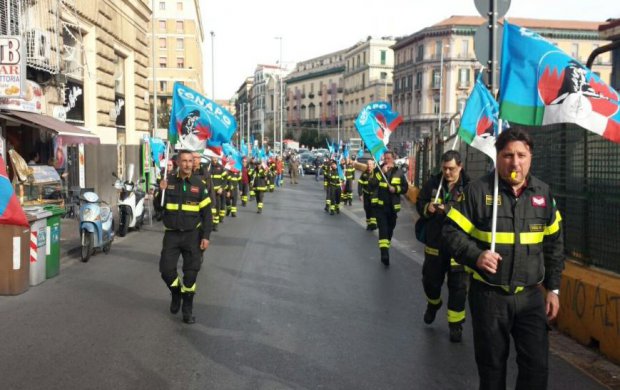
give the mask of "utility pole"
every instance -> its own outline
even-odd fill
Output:
[[[214,77],[214,39],[215,35],[214,31],[210,31],[212,47],[212,87],[211,85],[212,92],[211,97],[214,101],[215,100],[214,85],[215,82]]]
[[[153,122],[152,137],[155,137],[156,133],[156,130],[158,126],[157,121],[157,97],[156,74],[156,51],[155,47],[156,43],[155,30],[155,0],[152,0],[152,21],[151,25],[152,33],[152,72],[153,94]]]
[[[279,59],[280,71],[280,79],[279,77],[280,85],[280,104],[279,106],[280,110],[280,155],[283,156],[283,110],[284,106],[283,91],[283,75],[282,52],[282,37],[276,37],[280,42],[280,55]]]

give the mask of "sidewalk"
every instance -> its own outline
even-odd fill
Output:
[[[60,253],[60,260],[61,264],[66,262],[72,258],[79,258],[81,244],[79,230],[79,223],[78,219],[70,218],[61,218],[60,222],[61,226]]]

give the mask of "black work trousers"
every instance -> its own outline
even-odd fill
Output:
[[[547,322],[543,290],[537,286],[526,287],[522,292],[511,294],[498,287],[493,287],[472,279],[469,294],[469,301],[473,327],[475,355],[478,368],[481,389],[506,389],[506,371],[511,335],[513,339],[517,354],[516,359],[518,370],[516,389],[534,389],[541,390],[547,388],[548,368],[548,351],[549,347]]]
[[[465,308],[469,275],[464,269],[463,266],[452,262],[449,256],[444,255],[439,252],[439,249],[425,246],[425,258],[422,270],[422,278],[423,286],[428,302],[433,305],[438,305],[441,301],[441,290],[447,273],[448,300],[447,309],[447,318],[449,323],[462,323],[465,319]]]
[[[376,227],[377,223],[374,212],[374,208],[372,207],[371,200],[371,194],[368,194],[364,193],[363,196],[363,206],[365,213],[367,226]]]
[[[391,206],[383,206],[381,207],[374,207],[373,209],[377,222],[379,234],[379,247],[382,248],[389,249],[391,245],[391,240],[396,223],[397,219],[397,213],[393,211]]]
[[[182,267],[183,273],[183,285],[189,289],[195,284],[198,273],[201,267],[203,251],[200,248],[200,242],[202,238],[202,232],[199,228],[194,230],[185,232],[177,231],[165,231],[164,235],[159,267],[162,278],[169,288],[177,277],[177,263],[181,254],[183,258],[183,263]]]

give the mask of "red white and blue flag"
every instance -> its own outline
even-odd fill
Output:
[[[15,194],[12,186],[8,178],[8,177],[4,160],[0,155],[0,224],[7,225],[13,225],[29,227],[29,224],[22,208]]]
[[[398,112],[394,111],[389,103],[382,101],[372,102],[362,109],[355,122],[356,127],[367,148],[377,161],[378,161],[387,149],[387,145],[391,134],[402,122],[402,117]]]

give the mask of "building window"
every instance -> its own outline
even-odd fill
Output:
[[[459,87],[467,87],[469,86],[470,76],[470,69],[466,68],[460,68],[459,71],[459,77],[458,81]]]
[[[380,61],[381,61],[380,64],[382,65],[386,65],[386,61],[387,53],[385,50],[382,50],[380,56],[381,54]]]
[[[159,38],[159,48],[162,49],[166,49],[167,45],[167,39],[165,38]]]
[[[469,56],[468,50],[469,48],[469,41],[467,40],[462,40],[461,53],[461,57],[464,58],[468,58]]]
[[[167,91],[167,81],[160,81],[159,84],[159,90],[162,91]]]
[[[433,113],[435,114],[439,114],[440,105],[439,96],[435,96],[433,99]]]
[[[167,58],[165,57],[160,57],[159,60],[159,67],[162,68],[167,68]]]
[[[365,66],[367,62],[366,59],[366,52],[363,52],[363,63]]]
[[[184,58],[182,57],[177,57],[177,68],[182,68],[186,67],[184,65]]]
[[[578,59],[579,51],[579,44],[577,43],[573,43],[571,46],[571,55],[574,59]]]
[[[182,21],[177,21],[176,24],[176,32],[179,33],[183,33],[184,31],[184,22]]]
[[[387,72],[381,72],[380,76],[381,80],[386,80],[387,78]]]
[[[159,4],[159,10],[165,10],[165,5],[167,4],[163,1],[160,1]]]
[[[162,30],[166,30],[166,21],[164,20],[160,20],[159,23],[159,29]]]
[[[422,44],[418,46],[417,50],[417,54],[416,61],[422,61],[424,58],[424,45]]]
[[[183,11],[183,2],[177,2],[177,11]]]
[[[442,42],[441,40],[437,40],[435,43],[435,58],[438,59],[441,57],[442,49]]]
[[[184,48],[184,39],[182,38],[177,38],[177,44],[176,46],[177,50],[183,50]]]
[[[415,89],[419,89],[418,90],[422,88],[422,79],[423,73],[421,72],[417,72],[416,75],[416,80]]]
[[[433,70],[432,79],[432,88],[439,88],[440,86],[440,75],[441,77],[439,70]]]
[[[415,106],[416,112],[414,113],[418,114],[421,114],[422,108],[421,102],[421,98],[417,96]]]

